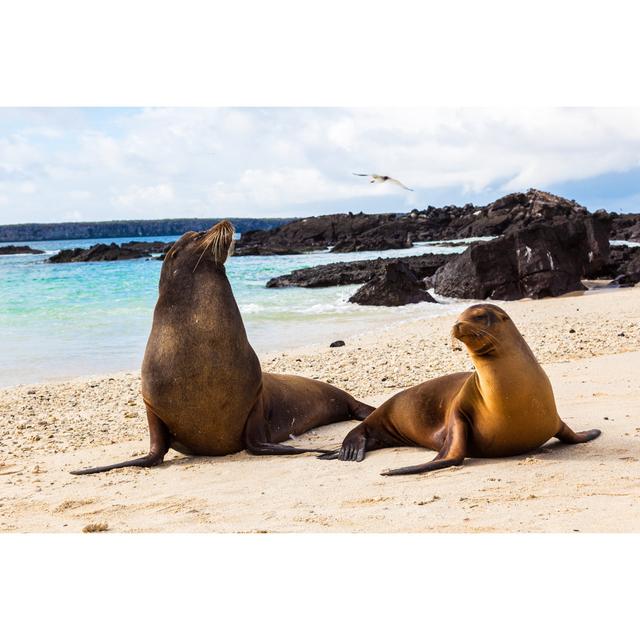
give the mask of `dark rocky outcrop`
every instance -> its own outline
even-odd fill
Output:
[[[155,242],[139,242],[133,241],[119,245],[112,243],[108,245],[101,243],[94,245],[87,249],[81,248],[67,249],[63,250],[51,257],[48,261],[54,263],[85,262],[98,261],[114,261],[136,259],[150,257],[152,253],[166,253],[173,243]]]
[[[430,294],[425,290],[422,282],[402,261],[392,261],[385,264],[381,272],[376,275],[353,294],[349,300],[350,302],[362,305],[389,306],[400,306],[408,304],[423,302],[436,302]]]
[[[607,279],[612,280],[627,273],[631,268],[631,262],[638,256],[640,256],[640,246],[614,245],[610,247],[608,260],[598,269],[590,269],[587,277],[591,279]]]
[[[611,239],[640,242],[640,214],[617,214],[613,213],[608,215],[610,215],[612,224]]]
[[[298,255],[309,251],[306,247],[301,247],[297,248],[271,244],[271,245],[265,247],[257,245],[242,245],[238,246],[239,240],[233,251],[233,255],[238,256],[248,256],[255,255],[259,256],[282,255]]]
[[[434,286],[436,293],[455,298],[513,300],[525,297],[538,298],[561,295],[570,291],[585,290],[581,278],[589,263],[590,246],[586,227],[583,220],[573,220],[553,225],[540,223],[507,234],[492,241],[476,245],[446,264],[434,276]]]
[[[28,246],[23,246],[10,245],[6,246],[0,246],[0,255],[6,255],[29,254],[43,254],[44,251],[32,248]]]
[[[588,261],[584,268],[583,275],[588,278],[594,277],[609,263],[610,247],[609,237],[611,230],[612,222],[610,217],[605,213],[597,212],[584,218],[583,221],[586,230],[588,249]]]
[[[394,249],[410,246],[416,242],[453,240],[460,238],[495,236],[524,229],[532,225],[542,223],[553,225],[572,220],[593,221],[593,229],[589,232],[596,269],[600,260],[605,261],[606,242],[602,242],[603,232],[613,220],[613,236],[624,227],[626,236],[634,234],[637,227],[617,220],[628,216],[613,216],[602,210],[592,214],[583,206],[573,201],[541,190],[531,189],[526,192],[509,194],[485,206],[466,205],[462,206],[429,207],[423,210],[414,210],[408,214],[390,214],[368,215],[338,214],[308,218],[295,221],[276,229],[246,232],[238,243],[238,255],[281,253],[287,250],[298,252],[327,249],[331,245],[333,252]]]
[[[611,286],[630,286],[634,285],[640,281],[640,247],[636,246],[611,246],[609,261],[597,275],[598,278],[612,279]]]
[[[413,244],[411,238],[411,233],[404,230],[397,225],[395,221],[381,225],[354,238],[345,239],[338,242],[331,250],[332,253],[340,253],[364,251],[377,251],[382,250],[412,248]]]
[[[369,230],[385,222],[395,218],[395,214],[376,214],[368,215],[363,213],[355,214],[337,214],[299,219],[284,225],[275,229],[250,231],[243,234],[236,244],[236,255],[255,255],[282,254],[284,250],[289,249],[291,253],[297,253],[316,250],[326,250],[329,246],[333,246],[344,240],[352,239]]]
[[[623,269],[614,279],[611,284],[614,286],[634,286],[640,282],[640,247],[636,247],[636,250],[623,267]]]
[[[383,270],[386,263],[402,261],[415,275],[420,280],[433,275],[441,266],[454,257],[455,254],[426,254],[418,256],[411,256],[404,258],[379,258],[375,260],[364,260],[348,262],[336,263],[295,270],[289,274],[273,278],[267,282],[267,288],[273,288],[295,286],[313,288],[365,283]]]

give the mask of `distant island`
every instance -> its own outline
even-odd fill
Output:
[[[145,220],[130,220],[95,222],[28,223],[20,224],[0,225],[0,242],[15,242],[107,238],[162,236],[178,236],[188,231],[199,231],[208,229],[223,218],[179,218],[175,219]],[[266,230],[281,226],[297,218],[229,218],[239,234],[251,230]]]

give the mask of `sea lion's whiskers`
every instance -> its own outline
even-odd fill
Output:
[[[457,325],[463,325],[468,328],[472,336],[476,338],[484,337],[488,339],[490,345],[494,348],[498,347],[499,343],[495,336],[486,330],[472,323],[464,321],[459,321]],[[457,338],[455,336],[455,325],[450,332],[452,350],[456,350],[455,341]]]
[[[209,247],[207,244],[203,250],[192,272],[194,274],[201,261],[205,253]]]
[[[486,337],[491,345],[495,348],[499,346],[499,343],[495,336],[494,336],[489,332],[479,327],[474,327],[476,337]]]
[[[193,270],[194,273],[201,261],[205,253],[210,249],[213,256],[214,261],[219,264],[224,264],[227,258],[232,252],[234,243],[233,238],[234,228],[228,221],[224,220],[217,224],[205,234],[201,241],[204,248]]]

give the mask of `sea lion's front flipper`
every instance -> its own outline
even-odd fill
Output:
[[[338,459],[342,461],[353,461],[360,462],[364,459],[366,450],[372,448],[367,446],[366,425],[360,424],[349,432],[344,439],[340,449],[318,457],[321,459],[328,460]]]
[[[602,433],[599,429],[586,430],[588,431],[575,432],[571,429],[563,422],[561,422],[561,430],[554,436],[562,442],[568,444],[577,444],[587,442],[596,438]]]
[[[458,466],[462,464],[466,456],[467,434],[467,422],[465,417],[461,414],[456,412],[449,427],[444,444],[435,458],[426,464],[404,467],[396,469],[383,471],[380,475],[389,476],[419,474],[446,468],[453,466]]]
[[[165,424],[147,407],[147,414],[150,439],[150,447],[149,452],[146,456],[122,462],[104,466],[83,469],[69,472],[74,475],[82,475],[99,473],[108,471],[114,469],[128,467],[149,467],[159,465],[163,460],[169,448],[170,442],[170,434]]]

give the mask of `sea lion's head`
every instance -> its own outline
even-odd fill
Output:
[[[228,220],[223,220],[206,231],[198,232],[191,231],[184,234],[175,242],[164,258],[165,267],[172,270],[179,269],[194,273],[198,270],[209,267],[222,267],[228,256],[232,254],[234,229],[233,225]]]
[[[483,303],[470,306],[461,313],[453,327],[452,332],[453,337],[464,343],[472,356],[487,356],[496,355],[504,343],[513,342],[504,340],[505,333],[511,334],[516,328],[512,321],[506,312],[496,305]]]
[[[226,288],[228,284],[224,264],[232,250],[234,229],[229,221],[223,220],[206,231],[198,232],[191,231],[184,234],[175,242],[165,256],[160,277],[160,293],[170,297],[176,304],[187,299],[192,300],[196,292],[203,297],[203,301],[222,285]]]

